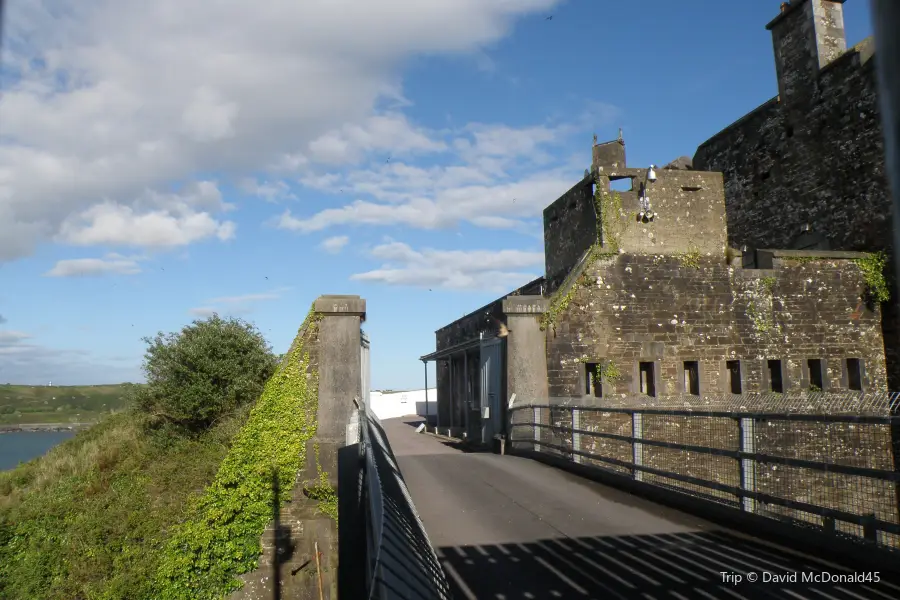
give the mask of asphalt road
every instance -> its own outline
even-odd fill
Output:
[[[529,459],[485,453],[466,453],[431,435],[414,433],[419,417],[386,420],[382,423],[414,502],[458,600],[525,600],[583,598],[681,598],[735,598],[900,599],[898,582],[871,582],[822,584],[778,581],[777,577],[850,573],[841,566],[756,539]],[[758,576],[757,582],[749,581],[752,572]]]

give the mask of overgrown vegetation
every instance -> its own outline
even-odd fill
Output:
[[[865,294],[868,300],[874,303],[880,303],[887,302],[890,298],[890,289],[887,281],[885,277],[885,269],[887,261],[887,257],[884,252],[868,253],[864,258],[854,259],[862,272],[866,286]]]
[[[298,338],[273,377],[267,382],[261,397],[250,413],[248,421],[236,438],[213,481],[204,494],[192,502],[189,518],[175,529],[165,548],[158,573],[156,598],[163,600],[199,600],[219,598],[242,585],[235,576],[255,569],[260,553],[260,537],[271,517],[273,471],[277,477],[282,502],[289,499],[297,473],[303,463],[305,444],[316,434],[317,376],[309,370],[309,353],[302,340],[315,337],[319,318],[311,311],[300,331]]]
[[[214,318],[186,326],[180,333],[149,339],[144,365],[149,383],[136,391],[132,407],[112,415],[38,459],[0,474],[0,598],[85,599],[89,600],[186,598],[218,598],[238,585],[234,576],[253,568],[259,555],[259,538],[271,516],[273,469],[286,499],[303,458],[304,443],[315,432],[316,378],[307,376],[307,353],[298,342],[272,377],[277,362],[258,330],[242,321]],[[316,327],[312,312],[300,333]]]
[[[38,424],[95,423],[112,413],[126,408],[134,392],[135,384],[124,383],[115,385],[77,386],[32,386],[0,384],[0,425]]]
[[[163,438],[148,433],[141,415],[135,411],[121,411],[51,450],[46,456],[0,474],[0,598],[23,599],[70,600],[74,598],[106,600],[155,598],[154,579],[169,528],[181,520],[191,492],[202,489],[212,480],[234,436],[246,417],[246,408],[224,419],[200,436]]]
[[[565,282],[559,288],[551,298],[546,312],[542,315],[540,326],[542,330],[555,327],[555,323],[559,315],[565,312],[578,289],[587,283],[585,275],[597,261],[618,256],[620,248],[620,237],[625,225],[621,218],[622,206],[621,195],[617,192],[605,193],[601,184],[598,181],[593,199],[596,215],[598,219],[597,237],[595,243],[591,246],[581,271],[582,276],[567,286]]]
[[[160,332],[153,338],[143,338],[148,347],[144,363],[147,385],[137,389],[135,398],[138,408],[159,424],[173,426],[191,431],[204,430],[223,415],[258,398],[266,381],[272,376],[278,363],[264,337],[250,324],[237,319],[223,319],[216,314],[206,320],[197,320],[177,333],[164,334]]]

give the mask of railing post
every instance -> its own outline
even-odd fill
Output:
[[[535,452],[540,452],[541,428],[538,426],[541,422],[542,412],[542,408],[536,405],[533,409],[534,436],[535,442],[533,447]]]
[[[752,417],[741,417],[739,423],[740,451],[743,453],[756,454],[755,441],[755,419]],[[752,458],[741,458],[739,461],[741,488],[746,491],[756,492],[756,461]],[[756,513],[757,509],[757,500],[754,498],[744,496],[741,500],[741,504],[742,510],[752,513]]]
[[[581,435],[578,431],[580,430],[581,412],[577,407],[572,407],[572,416],[571,420],[573,429],[572,436],[573,462],[581,464],[582,460],[582,456],[576,453],[581,450]]]
[[[638,467],[643,466],[643,450],[642,445],[638,440],[642,439],[643,435],[642,418],[642,414],[636,411],[632,412],[632,437],[634,438],[633,447],[633,466]],[[633,478],[637,481],[643,481],[643,471],[637,468],[633,468]]]

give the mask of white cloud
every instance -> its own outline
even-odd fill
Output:
[[[46,272],[44,276],[57,277],[84,276],[97,276],[110,274],[133,275],[142,272],[138,262],[145,258],[141,256],[123,256],[112,252],[103,258],[87,258],[59,260],[50,271]]]
[[[244,192],[272,203],[284,200],[297,200],[296,195],[292,192],[289,184],[284,181],[265,181],[261,182],[251,178],[246,178],[241,182],[240,187]]]
[[[49,348],[34,342],[31,335],[18,331],[0,330],[0,381],[28,385],[45,384],[50,381],[64,385],[75,385],[137,381],[141,379],[140,372],[136,365],[132,367],[110,365],[96,359],[82,350],[73,350]]]
[[[325,251],[329,253],[336,254],[340,252],[346,245],[349,241],[349,236],[334,236],[326,239],[319,246]]]
[[[387,175],[379,184],[372,183],[377,179],[370,179],[368,185],[381,185],[371,195],[389,198],[389,202],[358,200],[342,207],[325,209],[307,218],[297,217],[287,208],[275,222],[279,228],[306,233],[323,230],[338,225],[389,225],[398,224],[424,229],[449,228],[465,221],[481,227],[510,228],[522,225],[524,220],[538,218],[546,206],[571,187],[578,179],[559,169],[524,177],[516,181],[503,181],[490,184],[443,187],[432,183],[427,189],[414,184],[415,173]]]
[[[377,151],[386,152],[385,161],[411,151],[422,152],[438,152],[447,148],[443,142],[431,138],[427,132],[411,125],[403,115],[394,113],[379,115],[373,115],[360,124],[347,124],[312,141],[309,145],[309,157],[318,163],[335,165],[341,165],[357,161],[370,152]]]
[[[378,282],[391,285],[404,285],[428,288],[445,288],[459,290],[484,290],[501,293],[520,286],[538,277],[534,273],[543,271],[544,257],[543,252],[529,252],[517,250],[487,250],[453,251],[431,249],[415,250],[405,243],[390,242],[374,247],[371,252],[372,257],[384,261],[382,268],[350,276],[352,280]]]
[[[280,299],[285,293],[293,288],[283,287],[269,292],[245,294],[241,295],[217,297],[206,301],[203,306],[189,309],[190,314],[204,318],[208,317],[215,313],[234,316],[251,313],[256,303]]]
[[[218,220],[210,213],[229,210],[233,207],[223,202],[221,193],[215,183],[204,181],[193,184],[181,194],[161,194],[154,192],[146,192],[130,206],[109,202],[95,205],[62,221],[57,239],[66,243],[79,246],[110,245],[141,247],[168,247],[183,246],[212,237],[225,241],[234,237],[236,226],[235,222]]]
[[[174,204],[146,208],[146,190],[163,190],[176,181],[190,181],[199,173],[217,171],[239,180],[272,166],[287,171],[308,164],[307,152],[321,160],[350,160],[356,151],[375,151],[393,143],[408,151],[439,150],[441,144],[419,134],[395,113],[369,118],[378,100],[391,100],[395,108],[406,104],[397,77],[408,58],[424,54],[473,53],[506,35],[516,17],[548,9],[560,0],[400,0],[324,2],[273,0],[237,3],[224,0],[101,0],[70,3],[62,11],[52,2],[14,2],[6,9],[4,63],[14,79],[7,78],[0,104],[3,138],[0,142],[0,262],[28,255],[38,243],[54,238],[64,243],[162,246],[183,245],[209,237],[230,238],[235,225],[218,220],[213,210]]]
[[[6,330],[0,330],[0,348],[10,348],[14,346],[18,346],[22,341],[30,338],[31,336],[23,332]]]

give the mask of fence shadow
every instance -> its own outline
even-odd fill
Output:
[[[282,524],[280,515],[281,511],[280,486],[277,472],[274,468],[271,473],[273,497],[272,505],[273,517],[273,535],[274,543],[272,564],[273,592],[273,600],[282,600],[282,577],[283,565],[287,564],[293,556],[297,546],[292,538],[290,528]]]
[[[438,557],[447,574],[454,597],[460,600],[498,598],[511,599],[626,598],[824,598],[900,598],[900,581],[888,579],[882,574],[878,583],[870,579],[859,582],[803,582],[803,574],[849,575],[851,571],[723,531],[648,535],[546,539],[530,543],[446,547],[438,549]],[[770,575],[787,576],[795,573],[797,581],[764,580]],[[749,581],[751,572],[759,576],[756,582]]]

